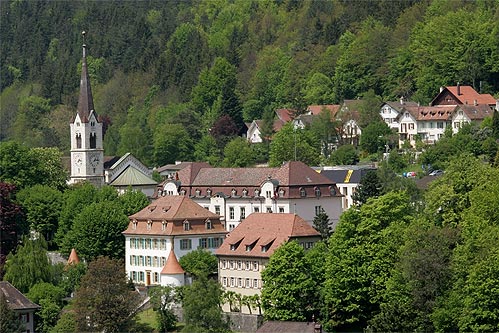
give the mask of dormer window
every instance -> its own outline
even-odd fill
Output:
[[[180,195],[185,195],[185,193],[186,193],[184,189],[181,189],[180,191]]]
[[[207,196],[211,196],[212,190],[208,188],[206,191],[207,195]]]
[[[196,189],[195,194],[196,192],[196,196],[200,196],[201,194],[201,190],[200,189]]]
[[[148,220],[147,223],[147,230],[151,230],[152,224],[153,223],[152,220]]]
[[[316,188],[315,186],[314,191],[316,197],[320,197],[321,196],[321,192],[319,188],[317,186]]]
[[[165,231],[167,226],[167,222],[168,221],[164,220],[162,222],[162,231]]]
[[[211,220],[207,219],[205,223],[205,226],[207,230],[211,230],[213,228]]]
[[[302,186],[299,190],[300,192],[300,196],[302,197],[306,197],[306,192],[304,188]]]
[[[284,189],[280,189],[278,193],[279,193],[279,197],[282,197],[280,198],[284,197],[284,193],[285,193]]]
[[[132,222],[132,226],[133,230],[136,230],[137,226],[137,220],[133,220]]]
[[[185,220],[183,223],[183,227],[184,231],[189,231],[190,229],[190,225],[189,221]]]
[[[330,193],[332,196],[336,196],[336,190],[334,186],[331,186],[329,187]]]
[[[259,189],[255,189],[254,191],[255,197],[258,197],[260,193],[260,190]]]
[[[232,197],[236,196],[237,193],[236,189],[232,189],[231,192],[231,196],[234,196]]]
[[[248,193],[247,189],[245,189],[247,188],[243,189],[242,193],[243,197],[246,197]]]

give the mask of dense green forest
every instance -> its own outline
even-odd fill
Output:
[[[340,103],[345,99],[363,98],[367,93],[376,96],[378,100],[394,100],[402,96],[425,104],[434,97],[440,86],[460,83],[474,86],[477,91],[497,95],[499,88],[499,2],[492,0],[468,1],[459,0],[299,1],[294,0],[126,1],[13,1],[0,2],[0,59],[1,115],[0,140],[14,140],[29,147],[54,146],[67,153],[69,149],[69,122],[76,109],[83,39],[80,32],[85,31],[96,110],[105,122],[105,154],[112,155],[131,152],[151,167],[179,160],[210,160],[209,156],[220,155],[210,162],[221,164],[224,146],[244,130],[244,122],[272,117],[273,109],[287,107],[302,111],[307,105]]]

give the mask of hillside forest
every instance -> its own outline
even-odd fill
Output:
[[[244,124],[256,119],[271,121],[277,108],[288,108],[301,112],[310,104],[338,104],[348,99],[369,100],[365,112],[378,110],[381,101],[404,99],[427,104],[442,86],[459,83],[473,86],[478,92],[496,95],[499,90],[499,3],[491,0],[468,1],[460,0],[298,1],[294,0],[126,1],[13,1],[0,2],[0,48],[1,76],[0,141],[13,140],[28,147],[57,147],[66,155],[69,150],[69,123],[76,110],[83,42],[87,45],[89,67],[96,111],[105,123],[104,149],[106,155],[120,155],[130,152],[151,168],[180,160],[203,160],[215,165],[232,164],[224,159],[226,145],[245,132]],[[268,146],[255,152],[256,163],[269,159]],[[232,150],[238,151],[242,145],[233,144]],[[81,32],[87,31],[84,41]]]

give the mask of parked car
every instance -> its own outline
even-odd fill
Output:
[[[417,173],[413,171],[408,171],[410,172],[404,172],[403,175],[404,177],[411,178],[415,178],[417,177]]]
[[[430,175],[428,176],[439,176],[443,174],[445,172],[442,170],[436,169],[438,170],[434,170],[428,174]]]

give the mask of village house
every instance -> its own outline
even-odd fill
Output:
[[[7,303],[8,308],[12,310],[18,315],[22,322],[26,326],[24,332],[28,333],[35,332],[34,318],[34,314],[40,307],[40,306],[32,302],[17,289],[11,284],[7,281],[0,281],[0,291],[3,295]]]
[[[321,239],[320,234],[302,218],[295,214],[286,213],[282,214],[254,213],[250,215],[233,230],[229,233],[221,246],[215,253],[218,258],[218,275],[220,283],[227,291],[232,291],[244,296],[260,295],[262,287],[261,273],[265,268],[271,256],[279,246],[288,241],[296,241],[306,249],[312,248],[315,242]],[[223,310],[227,312],[231,310],[229,304],[224,304]],[[249,313],[249,309],[243,308],[239,309],[243,313]]]
[[[184,285],[184,273],[177,260],[186,254],[198,248],[205,249],[213,253],[222,243],[227,233],[220,220],[220,216],[205,209],[186,196],[164,196],[155,200],[149,205],[137,213],[130,216],[128,228],[123,232],[125,236],[125,267],[127,274],[134,283],[146,285],[166,285],[170,284],[179,285]]]
[[[319,212],[323,211],[329,216],[333,230],[342,212],[342,196],[339,192],[335,183],[303,163],[298,161],[290,161],[280,167],[236,168],[214,168],[194,163],[178,172],[176,179],[168,179],[158,187],[157,196],[186,196],[213,213],[221,215],[227,231],[233,229],[250,214],[255,212],[276,213],[294,213],[299,215],[311,224],[314,218]]]

